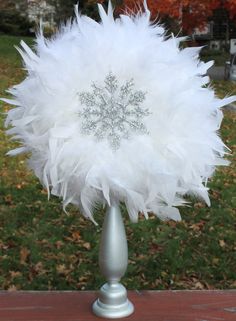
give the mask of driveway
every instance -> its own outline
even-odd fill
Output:
[[[224,78],[224,68],[225,70],[224,66],[212,66],[208,71],[207,73],[210,77],[211,79],[216,80],[223,80]]]

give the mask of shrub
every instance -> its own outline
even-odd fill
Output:
[[[1,10],[0,13],[0,32],[15,35],[30,35],[30,29],[31,29],[33,25],[28,20],[25,16],[23,16],[16,10]]]

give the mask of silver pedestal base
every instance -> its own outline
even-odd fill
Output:
[[[125,288],[122,284],[118,283],[111,284],[105,283],[101,288],[99,294],[99,298],[94,302],[93,307],[93,313],[100,317],[109,318],[113,319],[126,317],[130,315],[134,312],[134,307],[132,303],[127,299],[127,292]]]
[[[125,273],[128,262],[128,251],[127,240],[123,221],[119,207],[119,205],[115,203],[108,208],[104,221],[101,239],[99,255],[99,265],[102,273],[108,282],[102,286],[99,292],[98,298],[93,305],[93,311],[97,316],[112,319],[126,317],[133,313],[134,309],[133,305],[127,298],[127,292],[124,286],[119,282],[121,278]]]

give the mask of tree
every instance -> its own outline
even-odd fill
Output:
[[[64,21],[64,22],[68,19],[73,15],[74,5],[78,2],[75,0],[49,0],[48,2],[55,7],[55,21],[58,23]]]
[[[229,13],[229,17],[232,19],[236,17],[236,0],[222,0],[221,3],[222,1],[221,5],[225,7],[225,9],[227,9]]]
[[[215,10],[221,8],[227,10],[231,19],[236,17],[236,0],[169,0],[147,0],[148,6],[152,14],[152,18],[155,19],[157,18],[162,21],[166,22],[166,19],[171,19],[176,21],[179,25],[179,32],[182,28],[184,34],[191,34],[195,28],[201,29],[205,27],[210,17],[212,17]],[[135,12],[143,8],[143,0],[124,0],[118,11],[127,10],[126,8]]]
[[[50,4],[54,5],[56,13],[56,22],[59,23],[62,21],[65,21],[71,17],[74,16],[74,5],[78,4],[79,2],[79,9],[83,15],[84,14],[85,14],[92,18],[97,20],[99,19],[97,7],[97,3],[105,3],[105,1],[101,0],[79,0],[81,1],[75,0],[49,0]]]
[[[207,22],[209,17],[212,16],[214,10],[220,5],[221,1],[219,0],[161,0],[147,0],[148,6],[152,14],[153,19],[157,18],[161,20],[165,20],[168,17],[173,19],[179,23],[179,29],[183,29],[184,33],[190,34],[196,28],[200,29],[204,27]],[[121,9],[123,9],[126,7],[134,11],[141,10],[143,1],[129,0],[124,0]]]
[[[18,0],[14,1],[10,0],[1,0],[0,3],[0,32],[2,32],[17,35],[29,35],[32,24],[29,22],[27,14],[27,0]]]
[[[155,19],[159,20],[177,33],[181,31],[185,34],[192,34],[195,28],[202,29],[205,27],[210,17],[212,17],[216,9],[222,8],[228,12],[231,19],[236,17],[236,0],[147,0],[148,6],[152,14],[152,19],[155,20]],[[53,4],[56,10],[56,21],[59,22],[64,20],[65,21],[73,15],[74,5],[77,4],[78,0],[48,0],[49,3]],[[143,9],[143,0],[111,0],[113,5],[116,9],[114,14],[117,15],[125,11],[129,11],[136,12]],[[82,13],[87,15],[97,20],[99,20],[98,10],[96,4],[101,3],[107,8],[109,0],[79,0],[79,7]],[[9,0],[1,0],[5,1],[13,2]]]

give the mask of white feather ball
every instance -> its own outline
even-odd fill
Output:
[[[213,63],[199,62],[199,48],[190,48],[180,49],[180,43],[184,38],[166,37],[165,31],[160,25],[151,23],[149,10],[145,6],[145,12],[135,16],[123,15],[114,20],[111,4],[107,14],[99,4],[100,24],[86,16],[80,16],[76,7],[76,20],[66,25],[50,40],[45,39],[41,32],[37,37],[35,53],[22,41],[19,51],[23,59],[28,74],[24,81],[10,89],[13,99],[5,101],[15,106],[7,115],[6,124],[12,126],[7,132],[22,143],[22,147],[10,152],[10,156],[25,152],[30,152],[29,165],[46,188],[53,194],[62,198],[65,207],[70,203],[77,205],[87,217],[93,220],[92,207],[98,202],[108,204],[120,201],[125,203],[132,221],[137,221],[139,211],[146,216],[152,212],[162,219],[169,218],[180,220],[180,215],[177,207],[185,203],[184,195],[195,195],[210,205],[206,183],[213,173],[217,165],[226,165],[227,161],[222,158],[227,150],[218,133],[222,119],[221,107],[235,100],[235,96],[225,99],[218,99],[208,84],[207,70]]]

